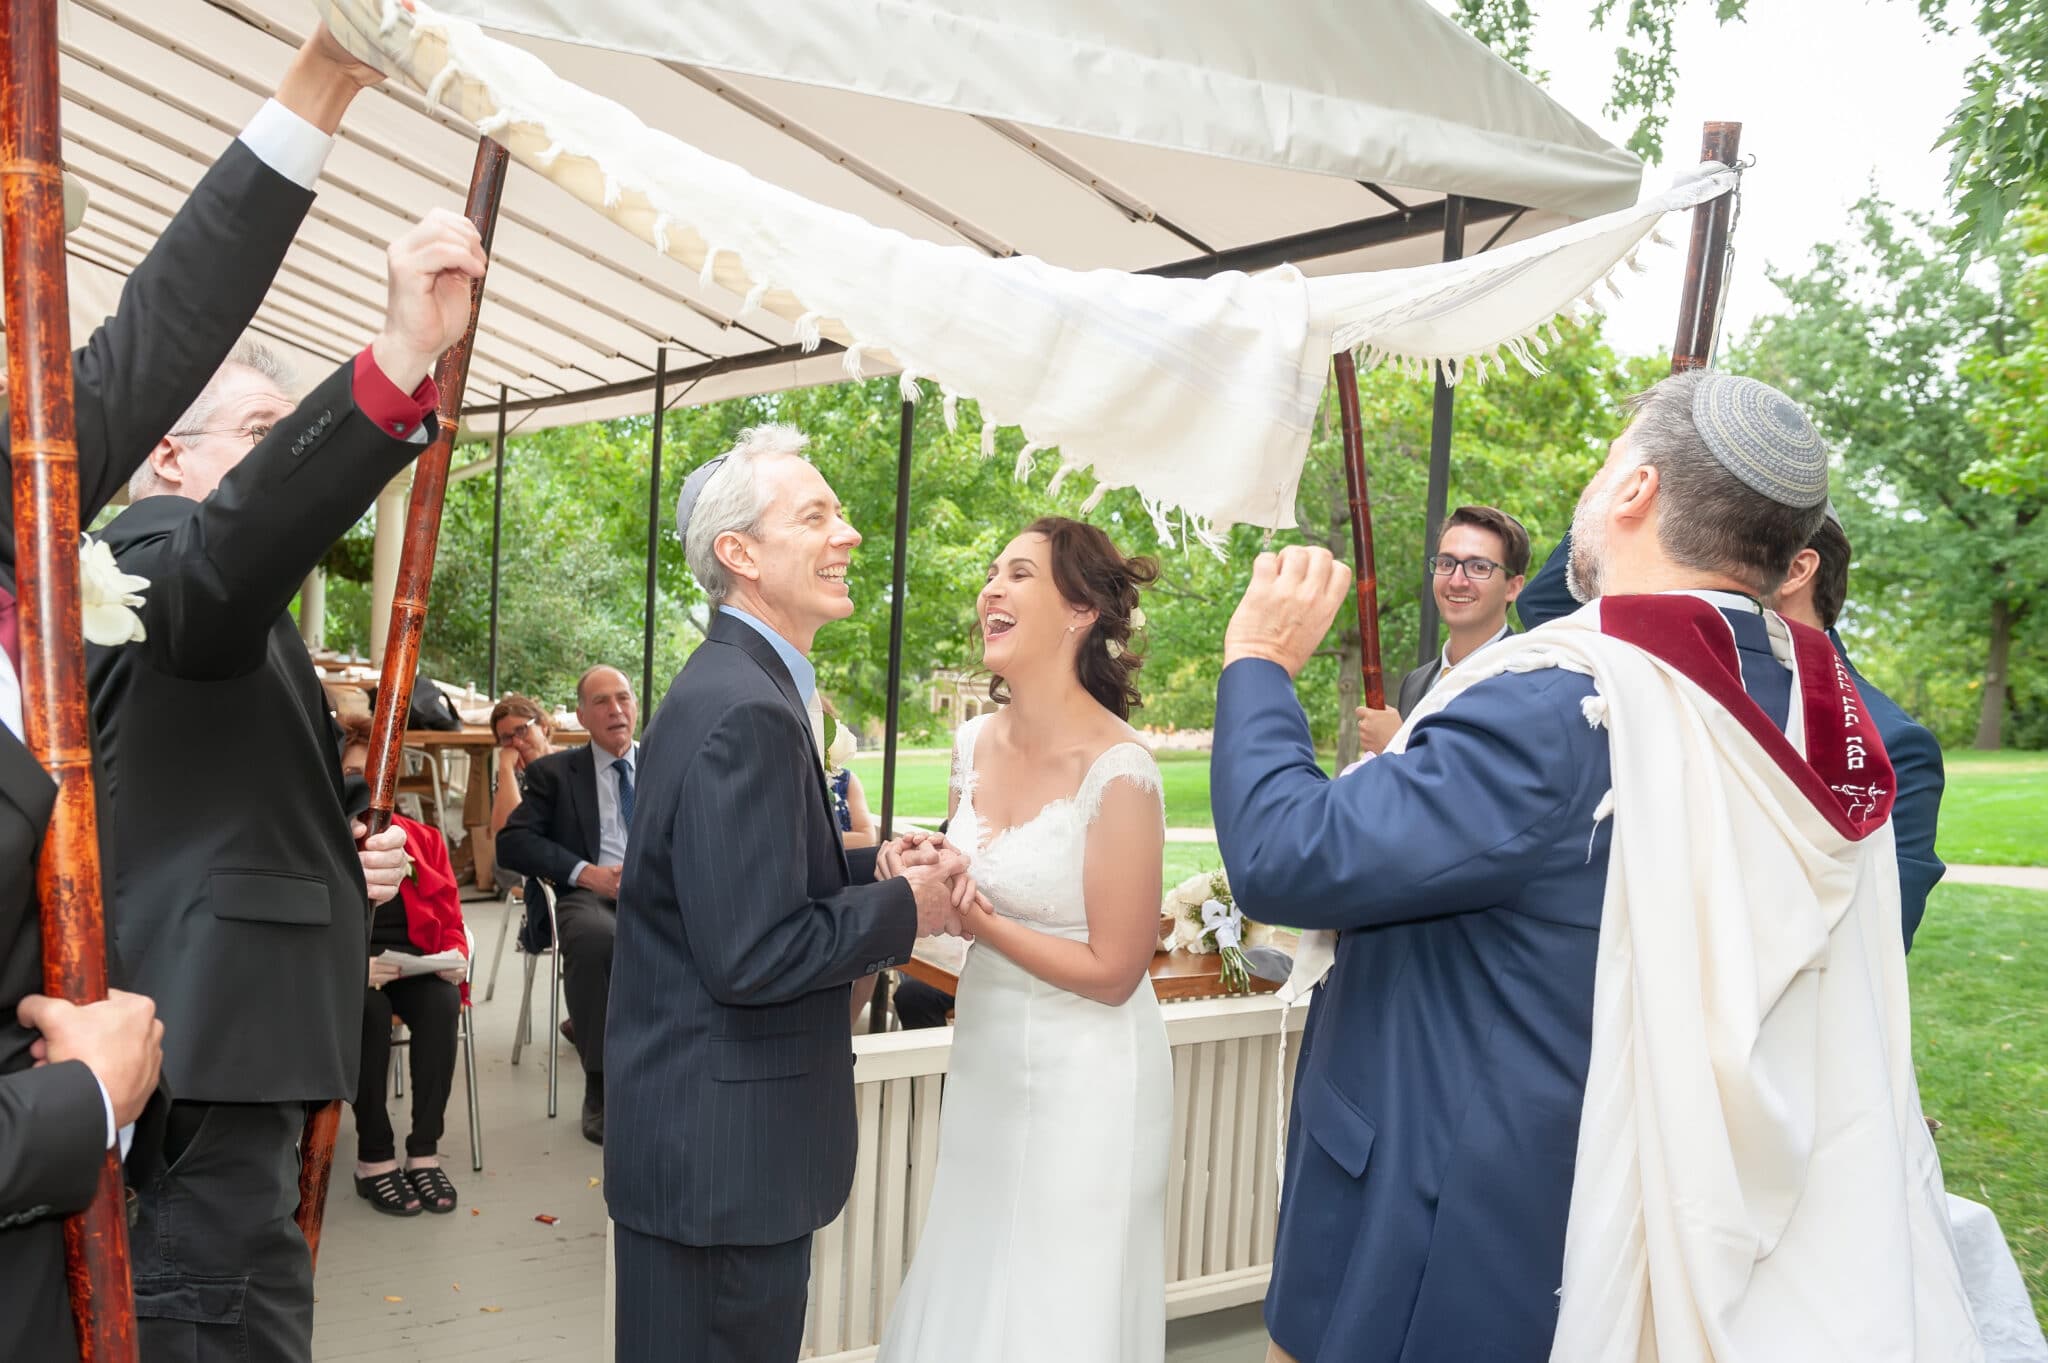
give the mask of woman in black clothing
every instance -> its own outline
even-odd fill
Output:
[[[357,1134],[356,1189],[377,1211],[398,1216],[452,1212],[458,1203],[455,1186],[441,1167],[437,1150],[453,1080],[460,1009],[464,1000],[466,965],[434,973],[405,975],[382,955],[425,956],[448,950],[467,951],[456,884],[440,833],[396,814],[393,822],[406,828],[407,853],[414,861],[397,897],[378,907],[372,917],[358,1089],[354,1105]],[[395,1136],[386,1105],[394,1017],[402,1020],[411,1035],[412,1118],[403,1168],[397,1158]],[[342,764],[347,774],[360,774],[366,762],[370,720],[360,717],[343,722],[347,737]]]

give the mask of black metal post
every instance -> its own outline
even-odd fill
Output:
[[[914,404],[906,400],[901,407],[892,569],[891,614],[887,683],[885,745],[880,837],[885,842],[894,836],[893,824],[903,660],[907,545],[914,410]]]
[[[1426,509],[1425,555],[1434,549],[1446,517],[1454,391],[1439,370],[1436,376],[1431,424],[1430,461]],[[1425,665],[1438,654],[1440,620],[1430,576],[1425,568],[1420,595],[1421,618],[1418,639],[1417,666]],[[1445,198],[1442,259],[1451,262],[1463,256],[1467,206],[1464,197],[1452,195]]]
[[[654,656],[658,577],[658,562],[661,521],[661,477],[663,436],[666,402],[666,346],[658,347],[655,377],[650,479],[648,505],[648,523],[643,650],[643,686],[640,700],[643,707],[652,703],[654,688]]]
[[[507,418],[505,406],[509,389],[501,383],[499,412],[494,447],[494,478],[489,607],[487,690],[494,704],[500,698],[499,673],[501,531],[506,449]]]
[[[915,404],[905,400],[901,405],[892,566],[891,613],[885,719],[885,744],[880,839],[887,842],[894,834],[893,825],[903,666],[907,563],[907,541]],[[888,975],[878,975],[869,1015],[871,1033],[887,1030],[890,1007]]]

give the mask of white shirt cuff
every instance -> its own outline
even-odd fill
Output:
[[[273,99],[266,101],[242,132],[240,140],[265,164],[304,189],[313,190],[334,144],[333,138]]]
[[[582,871],[590,866],[588,862],[579,860],[573,869],[570,877],[568,886],[562,887],[567,889],[580,888],[580,876]]]
[[[110,1093],[103,1082],[95,1075],[95,1081],[101,1091],[107,1122],[106,1147],[111,1148],[118,1146],[121,1160],[126,1161],[134,1138],[134,1124],[118,1125]]]

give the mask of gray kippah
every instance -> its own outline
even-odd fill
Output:
[[[1694,390],[1692,414],[1696,429],[1717,460],[1747,486],[1775,502],[1798,508],[1813,508],[1826,502],[1828,497],[1828,457],[1825,443],[1802,411],[1778,389],[1750,378],[1708,372]]]
[[[676,509],[676,529],[678,540],[687,547],[688,526],[695,506],[717,470],[725,464],[727,455],[719,455],[705,462],[687,476],[680,491]]]

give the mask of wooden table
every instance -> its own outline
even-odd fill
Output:
[[[1155,994],[1161,1003],[1227,996],[1221,982],[1221,958],[1216,953],[1197,955],[1181,950],[1155,953],[1149,971]],[[918,941],[911,960],[899,967],[904,973],[951,996],[957,993],[958,973],[944,957],[944,948],[928,945],[930,939]],[[1253,977],[1250,982],[1250,994],[1277,992],[1280,983]]]
[[[493,796],[492,783],[497,765],[493,755],[498,746],[494,732],[488,725],[466,725],[458,730],[406,729],[403,738],[404,747],[424,750],[438,766],[446,752],[463,752],[469,755],[467,782],[463,796],[461,825],[466,832],[477,888],[488,893],[496,889],[494,843],[489,834],[489,819]],[[551,739],[559,747],[589,742],[588,732],[557,727]]]

